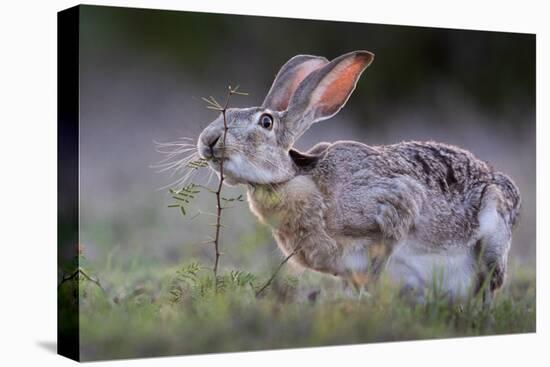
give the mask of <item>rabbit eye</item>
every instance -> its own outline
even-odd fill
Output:
[[[266,129],[271,130],[273,126],[273,118],[271,115],[267,114],[262,114],[260,118],[259,123],[262,127]]]

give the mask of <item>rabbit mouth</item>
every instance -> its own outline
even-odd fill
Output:
[[[228,170],[227,165],[230,161],[230,157],[224,156],[223,161],[221,156],[220,156],[213,155],[208,158],[206,158],[209,166],[212,169],[217,172],[221,171],[222,162],[223,162],[224,175],[231,174]]]
[[[215,150],[210,148],[199,147],[199,156],[203,159],[205,159],[212,168],[218,168],[219,170],[220,161],[226,162],[231,158],[226,154],[228,153],[224,154],[221,150]]]
[[[232,186],[247,182],[241,175],[235,162],[228,157],[223,157],[223,174],[225,181],[225,183]],[[221,157],[216,157],[212,156],[208,162],[209,167],[214,171],[219,174],[221,171],[222,163],[221,165],[222,160]]]
[[[222,161],[222,159],[224,163],[230,160],[229,159],[228,157],[221,157],[212,156],[210,159],[211,162],[214,163],[219,166]]]

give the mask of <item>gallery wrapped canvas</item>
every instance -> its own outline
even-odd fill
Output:
[[[58,353],[82,361],[320,346],[535,332],[535,35],[447,29],[81,5],[58,13]]]

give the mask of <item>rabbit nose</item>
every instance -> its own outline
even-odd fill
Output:
[[[220,136],[218,136],[216,137],[208,143],[208,147],[210,148],[211,152],[213,152],[214,147],[219,140],[220,138]]]
[[[204,158],[212,158],[214,154],[214,148],[220,137],[219,135],[204,135],[198,140],[200,141],[199,148],[200,155]]]

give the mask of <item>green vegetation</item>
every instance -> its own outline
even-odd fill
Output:
[[[188,354],[335,345],[374,342],[529,332],[535,331],[535,290],[534,273],[524,267],[515,267],[507,285],[497,296],[490,311],[484,311],[477,299],[461,305],[452,303],[431,293],[425,304],[414,304],[399,296],[396,288],[384,280],[370,294],[361,296],[345,294],[340,282],[336,279],[307,271],[298,277],[290,275],[290,268],[286,266],[262,297],[255,297],[255,291],[271,274],[255,274],[234,270],[221,269],[216,293],[211,268],[192,262],[169,268],[165,265],[143,264],[129,268],[123,263],[118,264],[112,260],[103,268],[96,268],[84,260],[80,263],[89,276],[100,280],[105,292],[89,279],[80,276],[80,325],[82,360],[140,357],[175,354]],[[76,281],[67,281],[60,286],[66,297],[74,297]]]
[[[222,228],[232,228],[222,224],[222,209],[230,209],[229,203],[244,201],[242,194],[229,198],[222,196],[223,164],[216,190],[192,182],[178,190],[168,190],[174,202],[167,207],[178,208],[185,217],[196,205],[202,188],[215,195],[215,213],[199,211],[191,219],[206,214],[216,220],[208,225],[216,230],[202,245],[213,245],[214,265],[203,256],[185,256],[189,260],[179,266],[142,256],[135,248],[127,248],[124,254],[116,253],[117,247],[112,248],[104,258],[100,257],[91,262],[82,254],[82,247],[71,271],[62,273],[60,288],[63,305],[74,308],[77,304],[79,317],[81,360],[89,360],[290,348],[390,341],[533,332],[536,326],[535,272],[525,266],[515,266],[507,284],[496,296],[490,309],[483,307],[479,296],[462,303],[453,303],[435,287],[427,293],[424,302],[415,302],[399,292],[399,287],[384,278],[365,294],[343,289],[340,281],[333,277],[306,271],[298,277],[290,275],[287,263],[291,255],[284,259],[270,272],[258,265],[259,256],[252,256],[256,247],[267,242],[269,236],[264,228],[257,226],[255,231],[234,231],[223,234],[225,250],[232,243],[230,264],[238,264],[237,270],[226,264],[219,268],[221,233]],[[179,150],[167,153],[171,159],[181,152],[192,152],[177,163],[194,172],[206,166],[205,160],[195,160],[194,150],[185,142],[173,143]],[[230,95],[238,93],[230,87],[223,107],[212,97],[206,100],[211,108],[222,113],[226,130],[225,113]],[[90,237],[99,238],[109,232],[97,230]],[[255,272],[244,271],[246,264],[254,264]],[[164,160],[163,165],[171,166],[174,162]],[[236,239],[235,232],[247,234]],[[104,237],[104,245],[108,247],[109,241]],[[73,319],[69,326],[76,327]]]

